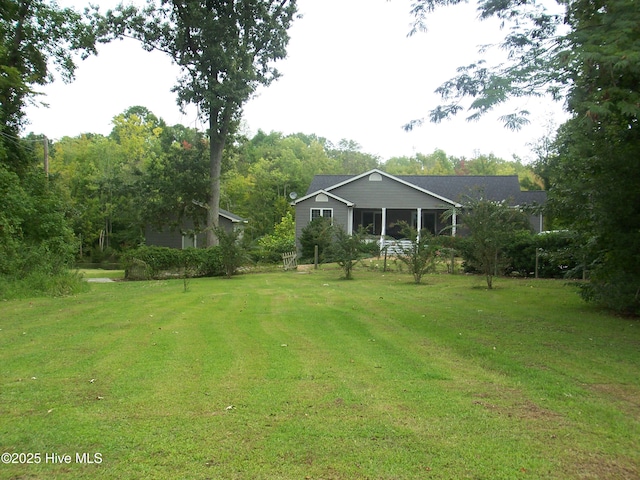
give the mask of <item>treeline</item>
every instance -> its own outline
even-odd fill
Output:
[[[204,228],[206,223],[206,202],[209,187],[208,174],[209,157],[208,139],[204,132],[180,125],[170,126],[144,107],[133,107],[113,118],[113,129],[108,136],[87,133],[76,137],[64,137],[49,146],[51,181],[60,185],[70,224],[78,240],[78,256],[98,262],[111,253],[137,246],[144,242],[144,226],[178,228],[186,218],[192,220],[197,228]],[[447,156],[442,150],[410,157],[395,157],[385,161],[363,151],[356,142],[344,140],[334,144],[325,138],[303,133],[288,135],[260,132],[252,136],[238,134],[224,152],[221,183],[221,207],[248,220],[245,235],[249,242],[273,233],[275,227],[290,210],[291,193],[304,194],[315,174],[357,174],[373,168],[379,168],[393,174],[468,175],[518,175],[524,189],[540,189],[542,183],[530,167],[517,160],[508,161],[491,155],[478,155],[471,159]],[[34,157],[42,155],[43,144],[33,143]]]

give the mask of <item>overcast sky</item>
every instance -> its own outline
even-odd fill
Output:
[[[479,22],[473,5],[459,5],[438,10],[428,22],[429,31],[407,38],[411,23],[410,0],[298,0],[299,12],[304,17],[293,22],[287,59],[276,64],[283,77],[267,88],[262,88],[244,107],[245,128],[252,134],[258,131],[315,134],[336,143],[343,138],[357,142],[364,152],[377,155],[383,160],[396,156],[430,153],[438,148],[450,155],[472,157],[478,153],[496,155],[509,160],[514,154],[524,159],[533,159],[528,144],[545,135],[549,122],[562,123],[561,104],[523,99],[518,105],[532,111],[532,123],[517,134],[506,130],[497,119],[501,112],[490,115],[478,122],[466,122],[463,117],[436,125],[428,123],[408,134],[401,127],[411,120],[427,116],[440,99],[433,92],[442,83],[455,75],[455,68],[479,59],[477,52],[479,45],[496,42],[502,35],[496,23]],[[178,124],[205,129],[193,107],[181,115],[171,91],[179,71],[164,53],[144,51],[135,41],[125,40],[99,46],[99,55],[80,62],[75,81],[69,85],[58,81],[42,90],[49,108],[30,107],[27,112],[31,123],[26,130],[57,139],[86,132],[109,134],[113,117],[134,105],[144,106],[171,125]],[[77,0],[58,0],[58,4],[82,10],[87,3]],[[115,6],[118,1],[100,0],[101,10]]]

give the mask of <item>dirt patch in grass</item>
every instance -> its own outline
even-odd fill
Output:
[[[588,386],[588,389],[597,394],[606,398],[617,406],[621,411],[640,422],[640,392],[637,387],[629,385],[619,384],[593,384]]]
[[[567,478],[571,478],[585,480],[600,480],[604,479],[611,480],[623,480],[636,479],[640,478],[640,469],[634,463],[633,459],[623,458],[615,458],[605,457],[597,453],[586,455],[576,452],[576,460],[570,465],[565,465],[564,471]]]

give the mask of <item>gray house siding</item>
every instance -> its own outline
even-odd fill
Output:
[[[333,224],[343,226],[346,230],[348,223],[348,217],[349,207],[342,202],[333,198],[324,195],[319,198],[326,199],[326,201],[318,201],[318,196],[316,195],[300,202],[296,206],[296,215],[295,219],[296,227],[296,239],[299,240],[303,230],[311,221],[311,213],[313,209],[332,209],[332,214]]]
[[[200,232],[195,235],[185,233],[194,231],[194,223],[190,220],[185,220],[181,226],[172,228],[168,226],[164,226],[159,230],[148,225],[145,228],[145,243],[149,246],[156,246],[180,249],[191,247],[195,245],[198,248],[206,248],[206,232]],[[246,221],[224,210],[224,214],[231,218],[221,215],[219,218],[219,225],[229,232],[236,228],[240,228]]]
[[[442,214],[454,207],[460,208],[466,196],[478,196],[497,201],[506,201],[513,206],[543,206],[546,200],[546,191],[522,192],[516,175],[502,176],[395,176],[375,169],[359,175],[315,175],[305,197],[295,201],[296,213],[296,238],[299,239],[302,231],[310,221],[310,208],[334,208],[333,223],[348,230],[352,227],[354,231],[360,227],[368,227],[371,234],[381,237],[381,242],[387,237],[402,238],[401,222],[405,222],[416,228],[426,229],[435,234],[464,235],[468,232],[458,224],[458,216],[455,212],[447,221],[442,221]],[[530,222],[535,232],[542,230],[542,214],[531,215]],[[321,192],[324,202],[317,202],[316,197]]]
[[[451,207],[441,199],[429,195],[412,187],[385,176],[378,176],[379,180],[370,180],[371,175],[364,177],[331,190],[332,193],[342,198],[348,199],[361,209],[383,207],[393,209],[413,209],[417,208],[430,209],[445,209]]]

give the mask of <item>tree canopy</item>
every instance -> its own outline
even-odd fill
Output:
[[[226,142],[236,129],[244,105],[259,85],[267,85],[279,76],[273,61],[285,58],[289,37],[287,31],[296,14],[296,0],[273,0],[251,1],[226,0],[213,2],[164,0],[158,2],[150,1],[145,8],[139,10],[132,6],[120,6],[117,10],[107,12],[107,30],[112,31],[114,36],[128,35],[141,41],[145,49],[166,52],[183,71],[174,88],[179,105],[196,104],[209,125],[210,153],[209,177],[211,183],[208,202],[207,233],[208,246],[216,243],[214,229],[218,224],[222,155]]]
[[[15,170],[24,169],[25,153],[21,148],[18,140],[21,128],[26,124],[24,109],[29,102],[34,102],[38,95],[38,87],[53,82],[55,70],[66,81],[73,80],[75,72],[77,55],[84,57],[96,53],[95,44],[98,39],[93,21],[70,8],[59,8],[55,2],[50,3],[39,0],[0,0],[0,160]]]
[[[554,2],[538,0],[485,0],[477,2],[480,18],[498,17],[506,34],[500,46],[509,55],[504,63],[489,66],[483,59],[458,69],[458,75],[442,84],[438,91],[445,102],[430,111],[430,120],[437,122],[466,109],[469,119],[475,119],[510,99],[526,96],[540,97],[546,95],[565,100],[565,107],[572,116],[560,129],[554,146],[537,165],[550,186],[550,198],[555,214],[582,237],[585,260],[591,268],[591,283],[585,290],[586,297],[623,312],[640,313],[640,260],[637,253],[640,242],[640,166],[638,117],[640,113],[640,11],[636,0],[558,0]],[[415,32],[426,27],[429,13],[436,7],[460,3],[461,0],[414,0]],[[508,128],[520,128],[528,122],[528,111],[522,110],[507,113],[501,118]],[[421,122],[409,123],[408,129]]]

